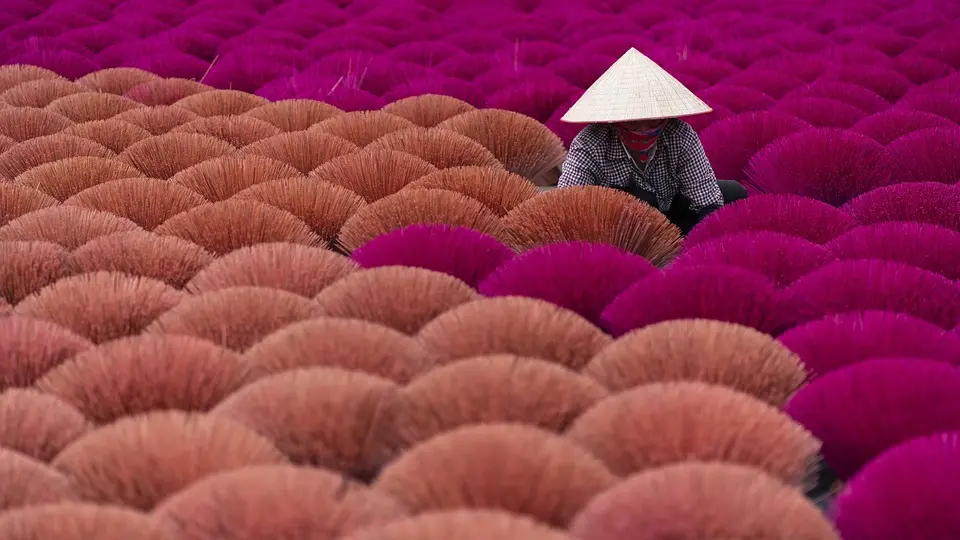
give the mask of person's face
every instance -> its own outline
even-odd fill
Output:
[[[648,120],[628,122],[624,122],[619,124],[623,128],[630,131],[639,132],[655,129],[665,122],[665,121],[661,119],[655,120]]]

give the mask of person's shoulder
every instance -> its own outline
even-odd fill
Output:
[[[689,123],[677,118],[673,118],[668,122],[666,130],[673,136],[682,139],[688,139],[692,137],[698,137],[697,133]]]
[[[608,142],[611,134],[611,128],[605,124],[589,124],[581,130],[571,143],[570,149],[599,150],[602,146]]]
[[[698,133],[689,123],[679,119],[671,119],[668,124],[663,136],[666,138],[670,145],[682,151],[688,149],[693,149],[701,144]]]

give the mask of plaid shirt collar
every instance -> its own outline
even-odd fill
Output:
[[[638,164],[620,141],[615,129],[606,125],[600,125],[606,133],[602,146],[604,160],[619,174],[606,176],[617,186],[625,188],[638,183],[647,186],[656,194],[660,208],[664,210],[669,208],[679,189],[670,176],[671,160],[677,136],[677,120],[670,120],[659,137],[648,161],[645,165]]]

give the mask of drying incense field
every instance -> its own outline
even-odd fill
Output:
[[[955,540],[960,537],[960,89],[960,4],[938,0],[695,0],[672,2],[612,0],[164,0],[1,0],[0,42],[0,540],[722,540]],[[655,60],[715,110],[690,119],[719,178],[739,180],[752,195],[712,214],[685,237],[657,211],[621,191],[598,187],[551,189],[578,126],[558,121],[586,88],[631,46]]]

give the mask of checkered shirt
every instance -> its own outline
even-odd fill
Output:
[[[655,194],[661,211],[667,211],[678,192],[691,200],[690,209],[696,212],[706,209],[714,209],[723,205],[723,198],[714,173],[697,134],[689,124],[672,118],[664,128],[645,168],[638,166],[623,146],[612,126],[604,124],[592,124],[583,129],[572,142],[558,183],[558,187],[594,185],[625,189],[635,186]]]

